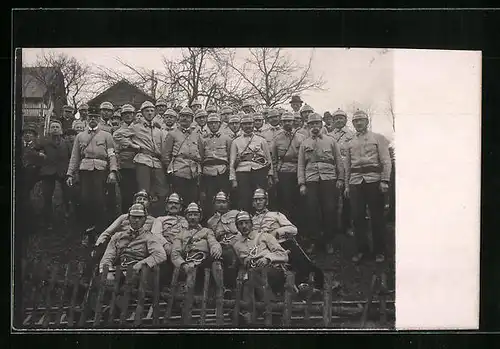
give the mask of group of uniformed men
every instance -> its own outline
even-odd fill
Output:
[[[234,265],[238,259],[246,265],[263,266],[270,263],[282,266],[291,260],[293,267],[301,273],[300,280],[311,271],[322,275],[306,255],[326,248],[327,253],[334,253],[333,239],[340,229],[347,230],[352,218],[358,250],[352,259],[356,262],[369,255],[366,214],[368,209],[372,224],[373,250],[377,263],[385,260],[384,194],[388,191],[391,169],[388,141],[381,135],[368,130],[368,115],[360,109],[353,114],[352,121],[356,134],[346,128],[347,114],[340,110],[320,116],[297,96],[293,96],[290,102],[293,113],[276,109],[267,109],[257,113],[250,103],[244,103],[240,113],[224,106],[220,111],[210,104],[204,111],[198,100],[179,110],[169,109],[164,101],[143,103],[138,114],[131,104],[123,105],[117,114],[109,101],[100,104],[100,114],[88,113],[88,106],[79,107],[80,119],[74,120],[72,107],[65,106],[62,118],[51,120],[48,138],[39,143],[35,142],[33,130],[25,130],[24,156],[25,160],[24,180],[29,191],[36,176],[30,169],[30,159],[41,159],[42,192],[45,199],[45,217],[50,220],[55,180],[61,182],[65,203],[71,202],[77,206],[77,214],[86,231],[85,238],[102,231],[95,244],[99,245],[111,239],[100,264],[108,264],[118,258],[124,263],[134,262],[136,270],[144,263],[151,266],[161,263],[170,257],[173,265],[189,268],[200,261],[223,258],[225,266]],[[120,188],[122,215],[108,227],[116,216],[116,183]],[[144,205],[133,204],[136,191],[139,198],[148,197]],[[307,254],[300,248],[295,238],[298,230],[301,244],[306,246]],[[230,259],[224,247],[230,245],[236,253]],[[339,204],[342,208],[341,220],[337,215]],[[180,216],[184,208],[187,217]]]

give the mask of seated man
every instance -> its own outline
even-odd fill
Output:
[[[212,264],[213,260],[220,259],[222,252],[221,245],[218,243],[212,230],[200,226],[202,211],[196,203],[190,203],[186,209],[186,217],[188,224],[188,228],[180,231],[174,238],[171,254],[171,261],[175,267],[179,267],[187,274],[191,272],[195,268],[197,268],[197,288],[203,285],[203,281],[204,269]]]
[[[128,217],[130,224],[129,229],[114,234],[109,242],[99,265],[99,272],[102,273],[104,266],[107,265],[111,271],[114,271],[116,265],[120,264],[124,272],[129,265],[133,265],[134,271],[140,271],[143,265],[147,265],[151,268],[165,261],[167,257],[163,246],[165,242],[162,237],[155,235],[150,231],[151,227],[146,225],[147,215],[147,210],[143,204],[133,204],[129,210]],[[107,279],[114,279],[114,273],[109,273]]]
[[[215,214],[207,220],[207,227],[213,231],[217,240],[222,245],[222,261],[224,270],[223,275],[224,275],[225,297],[230,297],[230,290],[235,288],[237,275],[237,257],[231,245],[232,240],[239,235],[235,222],[235,218],[239,211],[235,210],[229,210],[229,200],[225,192],[220,191],[214,198],[214,204]]]
[[[170,256],[174,239],[179,232],[188,228],[188,223],[185,218],[181,215],[182,199],[177,193],[173,193],[166,199],[166,211],[167,215],[158,217],[153,225],[152,230],[153,234],[162,235],[166,239],[166,243],[164,247],[168,257]]]
[[[285,250],[290,251],[289,256],[291,268],[296,274],[296,284],[301,288],[307,287],[308,276],[310,272],[314,272],[315,288],[323,288],[324,275],[322,271],[316,266],[313,263],[298,244],[294,237],[297,235],[297,228],[288,220],[286,216],[279,212],[272,212],[267,209],[268,200],[268,196],[266,191],[262,189],[256,189],[253,196],[253,206],[256,211],[252,219],[253,227],[256,231],[271,234]]]
[[[108,242],[113,235],[119,232],[127,231],[130,227],[129,214],[122,214],[106,229],[101,234],[96,241],[95,246],[97,247]],[[149,195],[145,190],[141,190],[134,195],[134,203],[139,203],[143,205],[147,210],[150,205],[151,199]],[[147,215],[145,223],[145,229],[151,230],[156,220],[157,219],[149,215]]]
[[[267,266],[271,266],[268,271],[268,279],[271,290],[270,299],[275,298],[274,292],[283,290],[285,278],[284,272],[287,270],[288,254],[271,234],[263,233],[254,229],[251,217],[249,213],[245,211],[240,211],[236,217],[236,225],[241,235],[237,236],[232,243],[239,260],[246,270],[257,269],[263,268]],[[254,282],[256,294],[262,299],[264,291],[264,284],[262,278],[256,272]],[[249,301],[251,293],[250,285],[246,282],[243,288],[243,300]],[[248,312],[242,312],[244,318],[248,317]],[[248,273],[244,279],[248,281]]]

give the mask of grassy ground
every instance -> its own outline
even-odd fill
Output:
[[[314,256],[315,262],[322,268],[334,271],[336,280],[341,282],[341,286],[334,296],[334,300],[361,300],[366,299],[370,285],[373,273],[379,271],[385,271],[388,277],[387,283],[390,290],[394,290],[395,286],[394,247],[394,227],[389,225],[387,231],[388,252],[386,262],[378,265],[373,262],[366,261],[358,265],[353,264],[350,259],[354,253],[355,245],[354,238],[343,235],[337,237],[335,242],[341,248],[337,255],[322,255]],[[37,230],[30,235],[24,257],[29,261],[43,261],[51,265],[57,265],[61,266],[71,262],[88,260],[89,250],[82,248],[80,232],[75,230],[71,220],[64,217],[60,203],[60,189],[57,185],[54,200],[56,220],[52,231]],[[41,204],[39,183],[35,188],[32,198],[36,213],[41,211]],[[393,292],[390,298],[394,298]]]

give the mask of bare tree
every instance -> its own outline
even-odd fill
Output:
[[[38,56],[35,65],[37,67],[51,67],[61,72],[64,78],[64,91],[69,104],[71,104],[76,110],[84,98],[84,96],[91,83],[91,67],[78,60],[63,53],[48,53]],[[43,70],[39,70],[40,73],[36,73],[36,69],[34,73],[34,78],[47,87],[51,86],[53,83],[54,75],[43,73]]]
[[[392,94],[388,100],[388,114],[390,118],[392,126],[393,132],[395,132],[395,117],[393,99]]]
[[[282,48],[249,48],[248,55],[240,65],[234,60],[227,60],[228,54],[226,54],[226,59],[227,63],[243,81],[243,85],[251,90],[257,99],[262,100],[264,105],[272,107],[285,103],[292,95],[300,93],[307,90],[322,90],[325,83],[321,77],[316,79],[312,76],[311,69],[313,54],[311,54],[307,65],[302,65],[291,59]],[[219,56],[219,59],[224,59],[224,57]]]

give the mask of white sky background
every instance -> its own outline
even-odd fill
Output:
[[[299,63],[306,65],[313,51],[312,72],[314,77],[322,76],[326,83],[323,91],[312,91],[301,94],[302,99],[322,115],[326,110],[333,111],[338,108],[345,109],[354,101],[367,105],[373,110],[372,121],[372,130],[383,134],[390,139],[393,139],[392,124],[387,112],[387,101],[392,93],[393,77],[393,52],[381,56],[378,49],[310,48],[286,48],[286,53]],[[115,59],[119,57],[123,61],[134,66],[143,67],[160,71],[163,70],[162,57],[173,58],[180,54],[180,48],[44,48],[28,48],[23,50],[23,66],[30,66],[34,65],[37,55],[50,51],[65,53],[87,63],[106,67],[110,69],[128,71]],[[237,51],[238,56],[246,54],[246,49],[240,47]],[[285,108],[290,109],[288,104]]]

